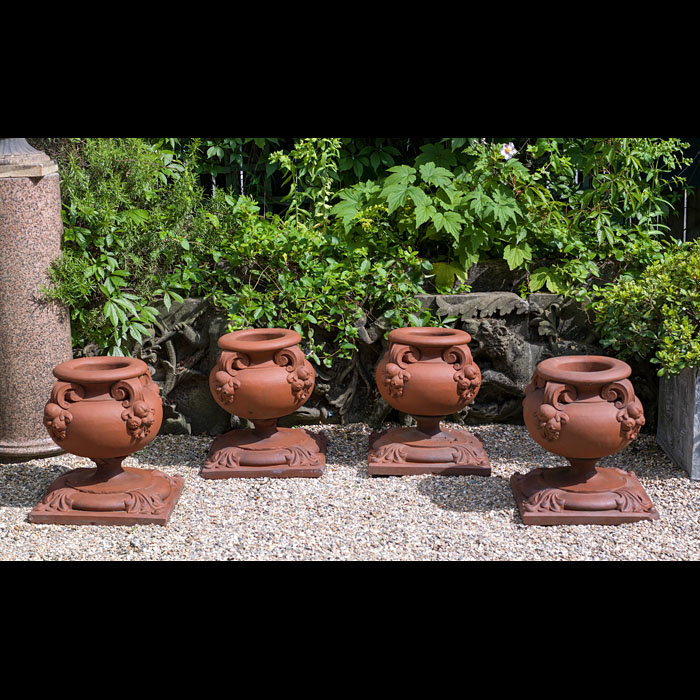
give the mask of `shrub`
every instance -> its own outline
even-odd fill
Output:
[[[661,241],[676,182],[672,172],[682,163],[680,139],[55,139],[61,166],[65,234],[62,259],[53,266],[49,297],[66,303],[71,310],[74,348],[94,344],[102,353],[125,354],[158,323],[158,308],[189,295],[207,296],[230,317],[231,329],[252,325],[276,325],[303,329],[312,358],[330,365],[335,357],[350,357],[357,348],[358,323],[384,316],[391,325],[450,323],[453,319],[433,319],[414,298],[432,284],[439,292],[464,291],[468,270],[475,262],[499,257],[528,276],[523,293],[542,289],[574,295],[584,294],[603,265],[612,265],[615,273],[633,274],[663,254]],[[239,194],[235,170],[255,164],[251,194]],[[199,176],[218,172],[229,184],[206,190]],[[266,183],[274,174],[278,187],[272,195]]]
[[[378,259],[370,259],[365,248],[347,249],[335,235],[274,215],[271,220],[260,216],[259,206],[251,198],[217,195],[214,208],[219,218],[216,241],[210,241],[210,254],[215,265],[206,280],[207,292],[215,305],[227,310],[231,330],[254,326],[284,326],[296,329],[307,340],[310,357],[330,367],[335,356],[349,358],[356,349],[359,322],[371,321],[382,315],[393,321],[392,326],[407,320],[410,313],[414,323],[422,324],[420,303],[414,298],[421,290],[422,264],[414,251],[397,248]],[[315,335],[320,329],[331,342]]]
[[[641,267],[656,256],[670,206],[671,186],[680,182],[672,174],[684,161],[680,139],[545,138],[531,139],[477,139],[458,138],[424,145],[413,163],[391,166],[385,178],[355,184],[340,191],[333,213],[341,219],[347,236],[361,238],[390,229],[395,241],[409,245],[433,263],[437,291],[453,291],[456,283],[463,283],[471,266],[482,259],[505,258],[511,270],[522,269],[527,273],[527,292],[541,289],[574,294],[600,273],[602,263],[612,263],[616,270]],[[532,268],[537,260],[549,262]]]
[[[183,254],[190,248],[189,233],[194,218],[200,215],[201,194],[193,170],[175,157],[171,151],[154,146],[144,139],[66,139],[72,147],[65,150],[61,161],[64,237],[62,258],[51,268],[52,285],[46,290],[47,297],[65,302],[71,312],[74,348],[93,343],[102,351],[115,355],[124,354],[133,341],[140,342],[158,316],[153,299],[163,299],[168,306],[172,299],[181,300]]]
[[[613,348],[621,358],[648,359],[651,363],[659,365],[658,376],[678,373],[686,367],[700,367],[700,240],[668,249],[663,257],[647,266],[637,278],[626,277],[614,283],[594,288],[598,298],[590,305],[601,337],[600,341],[603,346]]]
[[[188,150],[175,157],[172,140],[120,139],[69,139],[62,164],[64,238],[62,258],[51,268],[52,284],[45,294],[68,305],[71,311],[74,348],[94,344],[100,352],[116,355],[130,353],[135,343],[141,342],[158,322],[158,302],[169,308],[173,300],[181,301],[184,295],[202,295],[228,314],[232,330],[253,325],[294,327],[306,338],[311,358],[330,366],[335,357],[351,357],[357,347],[358,323],[384,316],[391,324],[424,323],[429,316],[417,300],[425,268],[414,250],[391,244],[379,249],[348,245],[327,226],[331,188],[329,175],[337,165],[337,144],[325,139],[304,139],[291,154],[278,153],[281,170],[289,173],[291,183],[287,216],[263,216],[255,200],[218,188],[213,197],[206,197],[198,182],[199,144],[191,141]],[[315,336],[317,329],[330,334],[331,342]]]

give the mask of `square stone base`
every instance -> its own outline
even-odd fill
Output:
[[[491,475],[491,465],[481,442],[466,430],[443,429],[437,437],[426,436],[413,428],[393,428],[380,432],[373,432],[369,438],[368,473],[373,476],[397,476],[431,474],[447,476],[452,475],[474,475],[487,477]]]
[[[388,465],[369,461],[368,466],[368,473],[371,475],[383,476],[420,475],[424,474],[447,475],[466,475],[491,476],[491,467],[478,465],[460,465],[452,463],[408,463]]]
[[[200,473],[201,477],[207,479],[250,478],[317,478],[322,476],[326,463],[327,437],[324,432],[313,433],[302,428],[279,428],[270,437],[257,439],[254,432],[249,429],[236,429],[215,438]]]
[[[74,509],[61,512],[53,511],[51,512],[32,510],[28,517],[29,522],[36,524],[89,525],[119,525],[123,526],[144,525],[166,525],[178,501],[184,486],[184,478],[180,476],[171,477],[174,487],[165,501],[167,508],[156,514],[149,514],[129,513],[125,511],[91,511]],[[64,477],[60,477],[54,484],[59,488],[63,485],[59,482]]]
[[[523,524],[528,525],[577,525],[581,524],[612,525],[642,521],[658,520],[660,516],[656,508],[643,512],[626,512],[618,510],[582,510],[564,509],[557,511],[544,511],[532,512],[525,509],[523,504],[526,498],[519,486],[521,474],[515,474],[510,478],[510,483]],[[637,488],[644,494],[644,490],[635,475],[629,473],[628,477],[630,485]]]

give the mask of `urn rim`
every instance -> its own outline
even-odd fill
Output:
[[[146,363],[136,358],[117,356],[95,356],[91,357],[76,358],[66,361],[56,366],[53,370],[54,376],[59,380],[77,383],[109,383],[138,377],[144,374],[150,374]]]
[[[391,343],[395,343],[409,345],[420,345],[424,347],[448,347],[467,344],[471,341],[471,336],[465,331],[454,328],[426,327],[408,326],[390,331],[387,337]]]
[[[251,328],[227,333],[219,338],[217,344],[222,350],[237,351],[245,354],[267,352],[272,352],[297,345],[301,342],[302,338],[300,334],[294,330],[281,328]]]
[[[631,368],[628,364],[617,358],[599,355],[567,355],[548,358],[538,364],[536,371],[543,379],[565,384],[586,385],[593,385],[604,384],[623,380],[630,376]]]

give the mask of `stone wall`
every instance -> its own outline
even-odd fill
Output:
[[[521,423],[524,391],[537,364],[546,357],[565,354],[607,354],[600,346],[583,310],[571,301],[552,294],[532,294],[525,299],[510,291],[500,292],[475,292],[459,295],[425,295],[420,297],[422,303],[441,317],[458,317],[452,325],[470,332],[472,354],[482,373],[482,387],[474,403],[450,419],[466,424],[505,422]],[[214,402],[208,387],[208,376],[218,357],[217,339],[226,332],[226,318],[200,299],[187,299],[181,304],[175,304],[161,317],[157,332],[133,353],[148,363],[155,381],[161,386],[165,409],[163,432],[215,435],[241,425],[240,419],[230,416]],[[337,360],[331,368],[316,366],[316,385],[311,398],[299,411],[279,421],[281,425],[364,422],[378,428],[384,421],[411,422],[411,418],[397,413],[379,396],[374,376],[375,368],[387,344],[383,337],[390,324],[382,317],[372,323],[358,323],[359,351],[352,360]],[[648,427],[654,424],[657,389],[654,375],[636,368],[632,380],[646,410]]]

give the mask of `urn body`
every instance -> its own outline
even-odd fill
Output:
[[[301,336],[293,330],[271,328],[267,329],[247,329],[226,334],[219,339],[218,344],[222,351],[217,363],[210,373],[209,382],[211,393],[219,405],[231,414],[252,420],[267,420],[279,418],[293,412],[307,401],[313,389],[315,378],[314,370],[299,347]]]
[[[53,373],[56,378],[50,398],[45,407],[43,422],[51,438],[67,452],[92,459],[102,459],[126,456],[143,448],[158,434],[162,421],[163,411],[159,388],[151,378],[147,365],[139,359],[122,357],[87,357],[67,361],[54,368]]]
[[[645,421],[643,409],[628,378],[632,371],[628,364],[614,358],[599,356],[563,356],[548,359],[539,364],[527,389],[523,405],[523,418],[528,431],[534,440],[548,451],[571,459],[599,459],[616,453],[625,448],[638,434]]]
[[[408,327],[394,330],[388,334],[389,348],[378,364],[376,370],[377,387],[383,398],[397,410],[416,416],[445,416],[458,412],[475,399],[481,384],[481,372],[473,360],[468,344],[472,338],[464,331],[446,328]]]

